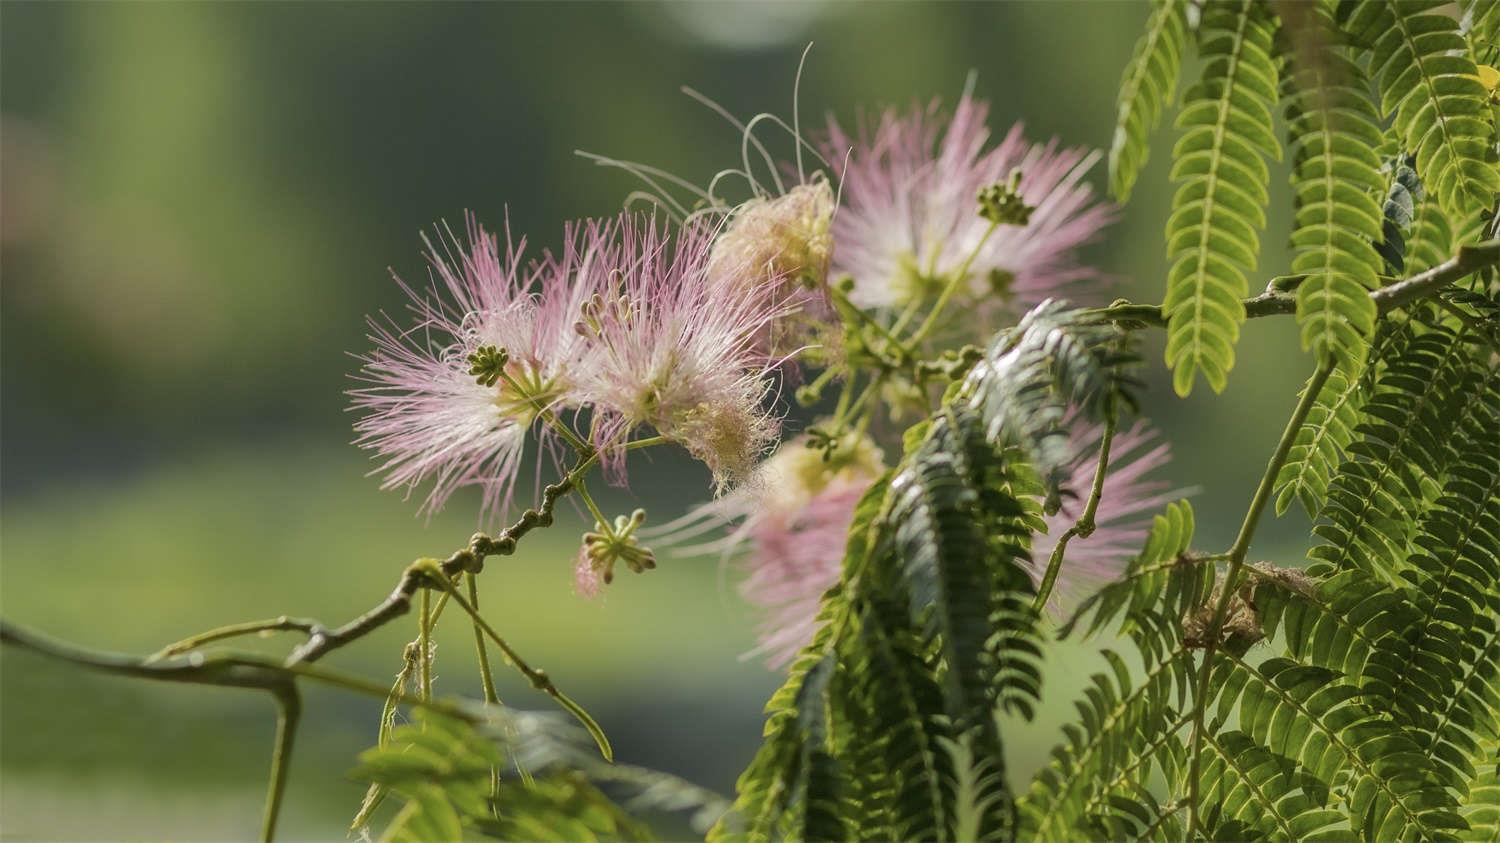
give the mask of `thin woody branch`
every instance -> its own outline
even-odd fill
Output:
[[[1409,278],[1392,283],[1369,293],[1381,316],[1416,300],[1430,295],[1480,269],[1500,264],[1500,240],[1492,239],[1475,244],[1462,246],[1454,257],[1445,262]],[[1292,314],[1296,312],[1296,296],[1284,289],[1304,276],[1285,276],[1273,280],[1264,293],[1243,300],[1247,318]],[[1138,322],[1157,327],[1166,327],[1167,319],[1159,305],[1141,304],[1122,301],[1094,311],[1100,318],[1111,321]]]
[[[378,605],[341,627],[316,631],[288,657],[286,664],[291,665],[314,662],[330,652],[365,636],[387,623],[410,612],[412,596],[429,581],[430,574],[419,564],[414,564],[404,571],[394,590]],[[573,489],[579,472],[593,463],[591,458],[557,483],[545,487],[538,508],[526,510],[515,523],[495,535],[476,533],[465,548],[456,551],[440,563],[442,573],[450,579],[464,572],[479,573],[487,557],[512,555],[520,539],[534,528],[551,526],[556,501]]]

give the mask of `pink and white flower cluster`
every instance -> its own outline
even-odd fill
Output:
[[[937,103],[905,112],[887,109],[873,126],[865,125],[854,137],[832,120],[821,151],[839,169],[844,205],[834,220],[832,274],[854,279],[850,298],[861,307],[896,310],[936,291],[953,273],[962,272],[967,305],[986,318],[1058,296],[1077,298],[1079,282],[1100,280],[1097,272],[1077,262],[1076,248],[1092,240],[1114,217],[1113,207],[1099,203],[1084,178],[1099,156],[1093,151],[1027,142],[1018,123],[994,146],[989,145],[988,106],[966,93],[946,118]],[[976,214],[976,195],[986,187],[1006,180],[1013,171],[1019,171],[1021,198],[1034,209],[1025,225],[996,227]]]
[[[1076,251],[1114,218],[1083,179],[1098,156],[1086,150],[1028,142],[1017,125],[992,145],[986,105],[965,93],[949,115],[938,109],[888,110],[853,136],[832,120],[819,147],[826,168],[766,190],[744,169],[754,197],[734,208],[721,204],[712,190],[696,192],[709,206],[690,215],[678,205],[678,226],[628,214],[568,226],[561,247],[527,261],[524,243],[486,233],[471,217],[463,242],[449,231],[427,245],[429,284],[401,284],[411,298],[410,324],[371,320],[374,349],[364,360],[364,387],[353,391],[360,445],[377,452],[386,487],[414,488],[430,482],[423,509],[436,510],[461,486],[480,487],[485,511],[500,516],[509,506],[530,442],[543,461],[561,462],[567,447],[598,454],[610,479],[623,483],[626,446],[645,429],[681,446],[711,469],[718,498],[659,531],[678,545],[717,531],[720,537],[685,550],[719,552],[743,561],[743,596],[766,612],[761,651],[782,664],[812,636],[820,596],[837,581],[853,508],[884,467],[880,447],[863,437],[827,456],[794,438],[762,462],[781,435],[781,421],[772,409],[783,362],[842,365],[838,345],[843,329],[831,284],[886,329],[899,333],[944,291],[943,335],[976,339],[1043,298],[1084,294],[1106,279],[1080,262]],[[1070,544],[1064,589],[1112,577],[1145,537],[1149,512],[1170,497],[1150,473],[1168,460],[1168,448],[1141,424],[1117,433],[1092,536]],[[1078,458],[1071,486],[1086,491],[1095,471],[1100,430],[1075,422],[1070,433]],[[1076,519],[1082,500],[1068,500],[1033,543],[1038,577],[1057,535]],[[1023,214],[985,219],[976,205],[980,192],[1001,184]],[[595,556],[633,541],[639,517],[613,530],[601,525]],[[602,568],[585,553],[578,566],[579,593],[597,592]]]
[[[648,426],[705,462],[722,488],[745,476],[779,434],[779,421],[771,411],[774,361],[758,339],[780,312],[773,281],[745,264],[737,274],[722,260],[714,273],[708,268],[716,230],[698,224],[669,233],[654,220],[624,215],[568,226],[561,249],[526,262],[523,242],[504,244],[470,218],[465,243],[448,231],[436,242],[426,241],[432,281],[424,287],[401,283],[411,298],[412,324],[402,327],[390,320],[370,320],[375,350],[366,357],[361,377],[368,385],[353,392],[354,406],[366,414],[356,425],[359,444],[378,453],[386,486],[412,489],[431,480],[423,509],[435,511],[461,486],[481,487],[485,511],[500,516],[509,506],[529,441],[546,457],[560,457],[560,439],[587,419],[586,438],[616,478],[622,478],[624,446],[635,429]],[[488,386],[472,372],[476,355],[486,348],[504,350],[503,373]]]

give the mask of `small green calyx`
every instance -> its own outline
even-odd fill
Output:
[[[467,356],[466,360],[471,364],[467,374],[474,376],[479,384],[486,387],[493,387],[504,374],[504,369],[509,361],[509,355],[505,349],[485,344]]]
[[[629,517],[617,516],[612,527],[601,523],[596,523],[595,530],[583,534],[584,552],[594,570],[598,572],[603,582],[607,584],[612,582],[615,564],[622,563],[633,572],[639,573],[656,568],[656,557],[653,551],[639,543],[634,534],[647,517],[644,509],[637,509]]]
[[[1027,224],[1035,207],[1026,203],[1020,193],[1019,188],[1022,175],[1020,169],[1012,170],[1007,182],[991,184],[980,190],[978,196],[979,216],[997,225],[1008,225],[1023,226]]]

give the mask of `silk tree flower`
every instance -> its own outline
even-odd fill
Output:
[[[1027,142],[1018,123],[996,146],[989,146],[988,105],[965,93],[946,121],[936,104],[902,113],[888,109],[873,128],[866,125],[854,139],[834,120],[821,150],[829,161],[842,162],[840,176],[844,203],[833,223],[833,277],[853,277],[852,301],[865,308],[898,308],[935,294],[970,258],[964,287],[959,288],[985,317],[1007,302],[1023,307],[1062,293],[1081,282],[1098,281],[1098,274],[1076,262],[1075,249],[1093,238],[1115,216],[1113,207],[1095,203],[1093,189],[1082,180],[1099,155],[1082,149]],[[985,239],[990,223],[978,216],[976,198],[981,190],[1007,178],[1018,170],[1020,197],[1034,210],[1024,225],[1000,225]]]
[[[728,221],[711,249],[708,272],[712,276],[727,276],[749,284],[782,283],[795,288],[816,289],[824,284],[832,251],[831,227],[836,200],[828,183],[819,173],[808,181],[796,185],[781,196],[760,196],[747,200],[728,213]]]
[[[609,258],[590,262],[591,288],[598,290],[584,306],[576,330],[595,347],[580,388],[594,412],[591,437],[613,479],[623,481],[623,445],[630,430],[647,425],[709,466],[719,493],[748,475],[759,457],[779,435],[779,419],[767,408],[773,395],[775,360],[758,339],[785,310],[771,292],[778,279],[745,284],[750,268],[713,274],[708,271],[716,228],[698,222],[670,233],[654,219],[636,218],[627,213],[611,229],[618,234],[596,250]]]
[[[813,635],[820,597],[839,577],[844,547],[857,502],[883,468],[881,453],[871,441],[863,438],[836,450],[825,460],[823,450],[810,448],[805,435],[788,441],[757,468],[753,478],[726,496],[697,507],[682,518],[659,529],[659,544],[675,545],[680,555],[715,554],[725,559],[738,558],[745,574],[739,590],[747,601],[765,612],[756,653],[765,655],[772,666],[785,665]],[[693,545],[693,540],[722,531],[717,537]]]
[[[705,505],[664,529],[675,529],[678,544],[726,522],[736,524],[720,539],[682,548],[680,552],[716,552],[739,557],[747,572],[740,591],[747,601],[765,613],[757,652],[765,654],[771,667],[785,666],[813,637],[821,595],[839,580],[844,548],[856,505],[880,472],[878,456],[851,459],[827,472],[819,482],[807,468],[821,456],[793,441],[768,460],[757,480],[735,494]],[[1056,610],[1064,600],[1118,576],[1128,559],[1139,552],[1149,530],[1151,513],[1179,494],[1151,475],[1169,460],[1170,449],[1142,422],[1115,434],[1093,535],[1070,542],[1051,605]],[[1069,436],[1078,456],[1068,484],[1079,496],[1065,498],[1060,512],[1045,518],[1047,533],[1034,535],[1030,573],[1039,582],[1058,536],[1076,521],[1096,471],[1101,427],[1081,424]]]
[[[771,324],[763,339],[772,353],[791,354],[819,341],[820,334],[835,321],[825,285],[832,252],[831,226],[837,201],[826,179],[818,172],[808,180],[795,185],[780,195],[764,195],[749,199],[726,213],[724,224],[710,251],[708,274],[717,281],[750,289],[769,286],[782,305],[783,314]]]
[[[428,481],[432,483],[421,510],[431,515],[459,488],[472,485],[482,488],[482,513],[501,518],[510,505],[529,433],[535,433],[540,451],[555,453],[554,431],[536,423],[541,413],[578,406],[581,397],[575,380],[589,349],[572,327],[591,289],[579,279],[589,262],[591,244],[608,238],[598,225],[570,230],[563,252],[523,266],[524,242],[507,241],[502,252],[498,239],[469,216],[466,244],[447,230],[435,242],[424,235],[432,277],[424,289],[397,280],[411,299],[412,324],[403,328],[390,319],[369,321],[374,351],[367,355],[359,379],[369,385],[352,391],[353,407],[365,414],[356,424],[357,444],[376,453],[385,489],[405,487],[409,493]],[[485,385],[471,371],[476,353],[485,348],[505,350],[504,377]]]

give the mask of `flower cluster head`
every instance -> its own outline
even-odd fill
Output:
[[[758,340],[782,311],[773,293],[779,277],[748,282],[744,263],[734,272],[723,262],[720,273],[708,272],[716,228],[692,223],[673,234],[655,222],[623,217],[608,260],[596,261],[587,269],[593,294],[575,331],[587,341],[592,353],[580,383],[581,395],[594,411],[590,441],[604,457],[606,465],[618,478],[626,432],[647,425],[669,440],[678,443],[710,468],[717,488],[722,490],[749,475],[759,457],[779,436],[779,421],[766,407],[773,397],[775,360]]]
[[[750,287],[767,285],[781,305],[782,315],[763,336],[766,346],[776,354],[789,355],[818,342],[832,315],[826,288],[833,244],[831,229],[837,201],[826,179],[819,173],[779,195],[756,196],[726,212],[722,230],[714,242],[709,259],[709,276],[733,284]]]
[[[449,232],[426,242],[431,281],[424,286],[401,283],[411,299],[410,325],[371,320],[374,348],[354,392],[359,444],[377,453],[385,486],[409,489],[430,482],[423,509],[434,511],[460,486],[480,486],[486,511],[501,515],[509,505],[523,460],[537,456],[560,464],[569,448],[590,466],[596,459],[613,482],[622,483],[630,449],[668,441],[684,448],[712,472],[716,499],[655,532],[685,552],[711,551],[743,559],[743,596],[767,612],[761,651],[783,664],[813,635],[820,598],[840,577],[841,557],[857,502],[885,468],[879,447],[863,434],[874,412],[870,396],[905,396],[926,410],[926,376],[964,362],[957,350],[927,360],[932,332],[971,333],[1099,276],[1077,262],[1076,249],[1096,236],[1115,214],[1083,180],[1098,155],[1055,143],[1028,143],[1017,125],[992,145],[985,104],[965,93],[951,112],[888,110],[854,137],[830,120],[820,157],[824,171],[804,171],[801,150],[811,149],[795,120],[791,126],[765,114],[742,124],[742,168],[721,171],[704,189],[649,166],[592,157],[635,174],[657,192],[649,197],[672,221],[629,214],[568,225],[558,250],[523,259],[524,242],[504,243],[469,218],[466,239]],[[1167,450],[1140,424],[1115,435],[1094,529],[1070,545],[1065,587],[1110,577],[1146,536],[1147,512],[1166,500],[1150,472],[1167,459]],[[607,523],[579,480],[576,487],[598,521],[586,535],[575,566],[575,590],[590,597],[611,580],[617,563],[637,571],[653,568],[657,557],[637,539],[644,512]],[[829,425],[777,446],[782,424],[773,410],[780,375],[792,376],[795,362],[825,370],[799,393],[813,403],[823,386],[842,380],[844,391]],[[1078,456],[1070,486],[1090,488],[1101,430],[1070,418],[1071,444]],[[1068,497],[1033,543],[1034,573],[1039,579],[1057,536],[1080,516],[1084,501]],[[765,117],[789,132],[798,151],[794,181],[752,132]],[[723,177],[743,178],[751,195],[742,202],[726,201],[716,192]],[[881,367],[854,397],[868,357]],[[684,203],[662,189],[669,185],[693,194]],[[749,149],[755,148],[766,164],[751,167]]]
[[[715,230],[697,224],[672,233],[654,221],[626,215],[568,226],[561,250],[524,263],[524,243],[500,242],[470,218],[466,241],[448,232],[426,244],[433,278],[424,288],[402,283],[411,299],[412,325],[400,326],[388,319],[370,321],[375,349],[365,359],[361,379],[367,384],[351,394],[364,416],[356,425],[358,444],[379,454],[385,487],[413,488],[431,480],[423,509],[434,512],[457,488],[472,485],[482,488],[484,509],[498,515],[508,508],[529,440],[546,456],[560,457],[562,440],[597,450],[616,478],[623,479],[623,458],[631,431],[646,425],[708,464],[721,488],[746,475],[780,430],[770,408],[773,363],[756,340],[779,311],[770,287],[776,279],[746,282],[749,271],[714,276],[707,271]],[[582,416],[593,422],[585,435],[572,427]]]
[[[646,511],[637,508],[629,517],[617,516],[612,526],[602,523],[596,523],[594,530],[584,534],[582,545],[575,568],[575,589],[580,596],[591,598],[597,596],[601,583],[606,585],[612,582],[616,564],[623,563],[631,572],[639,573],[656,568],[656,557],[653,551],[639,543],[635,533],[645,521]]]
[[[523,266],[524,243],[507,240],[504,248],[470,216],[464,241],[446,229],[436,241],[424,237],[433,278],[422,288],[398,280],[411,299],[412,324],[404,327],[389,319],[369,320],[374,351],[365,357],[361,379],[367,385],[352,392],[354,407],[365,414],[355,426],[358,444],[378,453],[384,488],[414,488],[431,480],[423,511],[434,512],[460,487],[474,485],[482,489],[484,510],[496,512],[508,507],[529,436],[534,433],[541,451],[553,450],[557,431],[535,423],[541,416],[579,406],[575,378],[587,357],[585,345],[571,328],[585,291],[570,283],[571,269],[583,256],[570,250],[558,258]],[[472,374],[481,363],[489,365],[485,376]]]
[[[964,273],[961,289],[979,317],[990,317],[1000,304],[1032,305],[1077,283],[1098,277],[1076,262],[1075,249],[1094,238],[1115,214],[1109,206],[1096,204],[1092,188],[1082,180],[1098,156],[1083,149],[1027,142],[1018,124],[991,147],[986,104],[965,93],[946,120],[936,104],[903,113],[887,109],[876,123],[853,136],[831,120],[822,153],[838,167],[844,201],[832,227],[835,246],[831,274],[855,280],[850,299],[864,308],[899,308],[932,294],[957,273]]]

